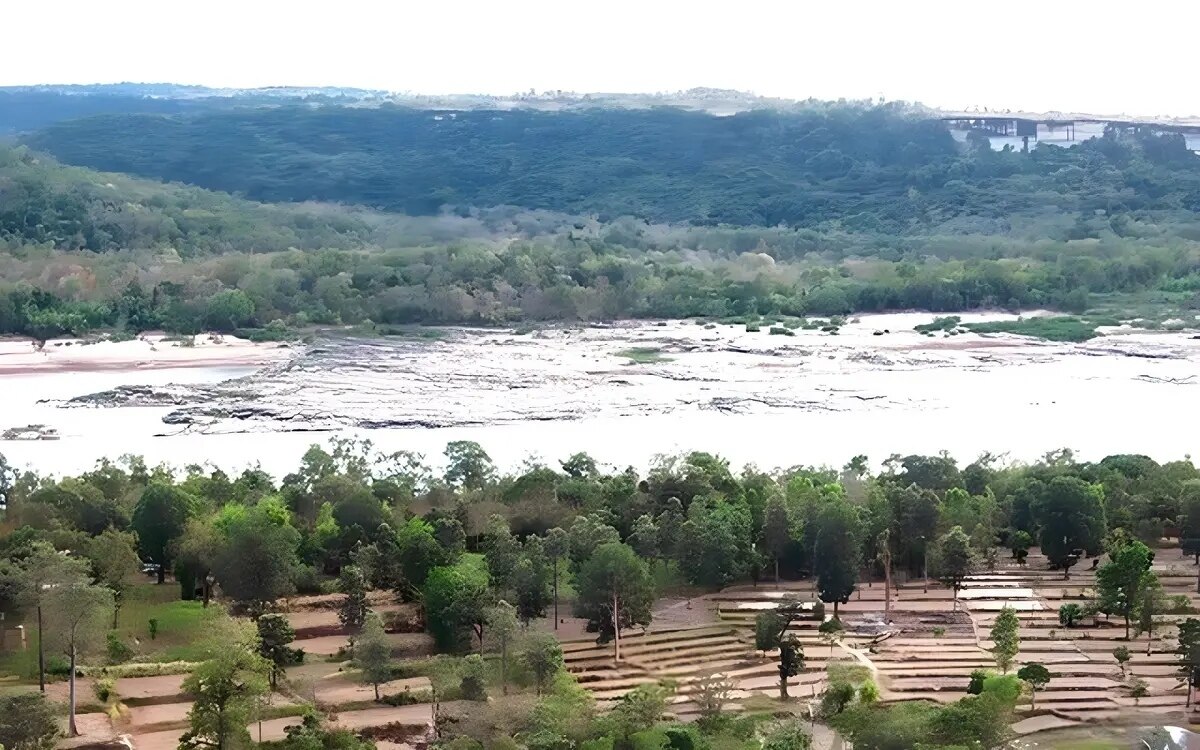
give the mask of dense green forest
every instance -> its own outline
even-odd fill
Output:
[[[1004,465],[987,455],[963,467],[947,456],[893,456],[876,475],[863,455],[839,469],[801,466],[779,471],[735,470],[720,457],[700,452],[660,459],[646,472],[604,470],[584,454],[502,475],[477,443],[450,443],[439,474],[413,454],[376,455],[369,445],[345,441],[310,449],[295,472],[279,479],[251,469],[236,476],[196,465],[181,475],[130,456],[78,476],[58,479],[19,471],[0,460],[0,611],[19,618],[36,605],[55,613],[69,603],[97,637],[80,646],[79,657],[124,665],[135,653],[120,631],[109,629],[141,562],[175,574],[180,598],[205,600],[190,612],[216,627],[207,604],[213,598],[257,620],[257,634],[248,641],[227,641],[183,685],[197,696],[190,718],[197,738],[248,740],[240,723],[207,721],[205,695],[193,682],[223,674],[260,676],[258,691],[232,693],[229,706],[246,705],[297,658],[274,602],[297,593],[343,592],[338,617],[358,638],[348,659],[368,683],[406,673],[376,646],[383,627],[371,616],[365,592],[374,588],[423,605],[423,623],[441,652],[459,656],[483,648],[485,632],[508,632],[557,610],[559,591],[571,590],[571,606],[603,643],[649,621],[660,588],[691,585],[701,592],[743,581],[814,576],[818,599],[835,614],[863,583],[892,570],[918,577],[926,564],[949,586],[1009,555],[1020,561],[1037,544],[1052,568],[1064,571],[1107,552],[1092,600],[1063,607],[1068,618],[1085,609],[1135,623],[1147,605],[1159,612],[1170,606],[1147,567],[1165,532],[1178,537],[1186,554],[1200,554],[1200,471],[1189,460],[1160,464],[1144,456],[1118,455],[1083,463],[1064,450],[1029,465]],[[749,712],[744,721],[715,709],[691,730],[661,723],[670,686],[642,686],[602,715],[562,669],[562,650],[544,634],[525,641],[513,672],[500,677],[537,695],[496,703],[510,718],[445,725],[441,739],[458,747],[507,746],[520,734],[520,747],[637,749],[639,732],[694,732],[683,747],[759,747],[774,712]],[[971,696],[947,705],[876,705],[869,689],[845,690],[832,670],[819,715],[862,748],[1003,746],[1025,676],[989,676]],[[490,685],[478,655],[423,664],[453,665],[455,682],[444,694],[485,703]],[[758,648],[779,650],[782,676],[795,675],[805,659],[795,642],[771,640],[787,608],[758,615]],[[1180,674],[1200,674],[1200,620],[1180,625]],[[38,677],[36,659],[3,661],[27,681]],[[1005,671],[1013,656],[999,648],[1002,617],[993,632],[997,664]],[[804,750],[808,734],[793,726],[791,744],[767,745]],[[44,623],[47,636],[62,637],[58,619]],[[64,674],[61,656],[52,656],[50,673]],[[199,642],[178,653],[204,653]],[[0,714],[0,731],[14,731]]]
[[[173,116],[122,114],[62,122],[28,138],[70,161],[187,182],[248,196],[67,167],[23,147],[0,147],[0,333],[45,337],[104,329],[177,331],[305,328],[314,325],[484,324],[636,318],[822,317],[901,309],[941,312],[1048,307],[1077,314],[1132,294],[1167,317],[1194,307],[1200,284],[1200,161],[1177,136],[1115,131],[1067,149],[1044,145],[1028,154],[992,150],[980,136],[957,144],[941,124],[895,106],[816,105],[794,112],[757,111],[724,118],[669,108],[637,110],[432,112],[392,107],[285,106]]]

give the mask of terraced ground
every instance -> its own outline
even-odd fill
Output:
[[[826,667],[834,661],[864,664],[874,674],[883,701],[926,700],[948,702],[964,696],[972,669],[994,668],[989,631],[998,611],[1007,604],[1019,612],[1022,645],[1017,662],[1041,661],[1056,675],[1037,697],[1036,707],[1023,705],[1017,732],[1030,733],[1097,723],[1190,725],[1184,706],[1187,693],[1175,675],[1175,623],[1185,615],[1161,615],[1153,638],[1125,641],[1123,623],[1101,617],[1069,629],[1059,625],[1057,610],[1062,603],[1087,601],[1095,585],[1095,575],[1085,561],[1065,580],[1035,550],[1023,567],[1004,559],[995,570],[969,578],[956,605],[951,590],[915,579],[893,587],[890,614],[885,620],[884,585],[879,582],[864,583],[839,613],[847,632],[833,644],[819,635],[817,619],[797,620],[790,629],[802,643],[807,661],[803,672],[789,680],[789,692],[801,708],[816,700],[826,685]],[[651,627],[623,634],[621,662],[613,662],[613,647],[582,634],[582,622],[565,617],[560,629],[566,667],[601,704],[610,703],[639,685],[670,680],[678,686],[672,709],[683,720],[698,714],[694,698],[701,680],[718,674],[733,683],[731,710],[778,695],[777,652],[756,652],[753,639],[754,617],[785,599],[814,600],[810,582],[733,587],[694,599],[660,599]],[[372,706],[373,691],[342,673],[336,659],[328,658],[349,642],[336,617],[337,596],[294,599],[288,615],[299,636],[294,645],[310,654],[305,664],[288,670],[294,698],[275,695],[272,710],[285,713],[294,699],[312,700],[332,713],[341,726],[378,731],[385,726],[417,738],[427,731],[433,715],[429,703],[398,707]],[[189,704],[180,675],[120,679],[115,688],[130,709],[128,721],[113,725],[104,714],[86,714],[80,720],[86,736],[75,744],[96,744],[126,734],[137,750],[173,750],[185,726]],[[1172,548],[1160,549],[1154,566],[1168,595],[1183,595],[1196,607],[1197,568]],[[420,656],[433,652],[429,637],[422,633],[392,632],[396,657]],[[376,592],[372,604],[402,632],[414,626],[413,611]],[[384,684],[381,693],[423,693],[430,687],[424,677]],[[280,738],[295,719],[283,717],[262,722],[263,739]],[[1137,702],[1129,696],[1129,681],[1135,677],[1146,680],[1150,694]],[[1124,676],[1113,657],[1112,649],[1124,645],[1134,654]],[[80,694],[92,694],[85,680]],[[536,625],[551,630],[552,620]],[[60,682],[50,689],[66,691]]]
[[[1017,609],[1023,642],[1016,662],[1043,662],[1055,676],[1037,696],[1036,709],[1026,702],[1017,731],[1028,732],[1095,722],[1189,723],[1185,712],[1186,690],[1175,675],[1175,624],[1184,614],[1162,615],[1151,639],[1125,640],[1123,622],[1099,617],[1068,629],[1058,623],[1058,608],[1066,602],[1084,603],[1095,589],[1095,574],[1087,560],[1073,570],[1068,581],[1034,550],[1023,567],[1003,559],[995,570],[970,577],[955,603],[952,592],[933,581],[912,580],[894,587],[889,620],[884,622],[884,586],[878,582],[865,584],[839,612],[847,631],[833,648],[818,635],[816,620],[798,621],[791,627],[805,648],[806,669],[789,681],[791,696],[810,701],[824,689],[826,668],[831,660],[856,660],[873,670],[884,701],[925,700],[948,702],[964,696],[973,669],[995,669],[989,637],[994,618],[1005,605]],[[737,586],[687,603],[696,625],[690,627],[676,606],[669,628],[651,625],[647,632],[630,634],[622,639],[623,661],[614,664],[612,644],[600,646],[590,639],[564,642],[567,669],[600,701],[610,701],[641,684],[668,678],[678,683],[675,711],[684,718],[698,710],[692,700],[698,680],[718,673],[733,682],[735,701],[778,694],[777,653],[757,653],[753,647],[754,616],[785,598],[813,600],[810,582],[789,582],[781,585]],[[1196,607],[1197,568],[1171,548],[1160,549],[1154,567],[1168,596],[1183,595]],[[1123,675],[1111,652],[1121,645],[1129,648],[1133,656]],[[1150,694],[1136,701],[1128,695],[1132,678],[1145,679]]]

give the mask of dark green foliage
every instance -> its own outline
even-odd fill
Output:
[[[134,509],[131,521],[131,529],[137,533],[140,553],[147,559],[158,565],[158,582],[162,583],[173,559],[171,553],[173,542],[182,534],[187,521],[198,511],[198,501],[180,488],[155,480],[144,490]]]
[[[269,678],[272,689],[276,687],[279,676],[287,666],[300,663],[303,659],[303,651],[289,647],[295,639],[295,632],[284,614],[264,614],[257,620],[258,646],[259,654],[271,665]]]
[[[469,646],[472,629],[484,621],[484,609],[487,604],[488,582],[487,571],[477,564],[460,564],[453,567],[438,567],[431,571],[424,585],[424,597],[427,626],[440,649],[451,651],[465,650]]]
[[[840,604],[848,602],[856,587],[861,553],[861,523],[854,508],[846,503],[830,503],[821,511],[816,521],[816,543],[819,550],[814,566],[821,600],[828,604],[833,603],[835,618]]]
[[[60,733],[58,718],[52,704],[41,693],[17,693],[0,696],[0,746],[8,750],[52,750],[55,746]]]
[[[1059,476],[1051,480],[1043,489],[1032,505],[1033,515],[1041,529],[1040,536],[1041,551],[1054,565],[1065,566],[1074,551],[1097,551],[1103,538],[1106,524],[1103,486],[1091,484],[1077,477]]]

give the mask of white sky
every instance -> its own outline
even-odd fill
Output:
[[[0,49],[0,85],[150,81],[245,87],[269,85],[339,85],[425,93],[510,93],[531,88],[546,90],[655,92],[702,86],[740,89],[773,96],[828,99],[878,97],[916,101],[947,108],[985,107],[1106,113],[1200,115],[1200,89],[1193,83],[1200,3],[1196,0],[1073,0],[1012,0],[1000,3],[957,0],[325,0],[0,0],[0,21],[5,29]]]

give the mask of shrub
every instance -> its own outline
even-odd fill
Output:
[[[777,326],[771,326],[769,329],[769,334],[774,335],[793,336],[794,334],[793,330],[785,327]]]
[[[108,633],[106,637],[106,653],[107,659],[110,664],[117,664],[125,662],[132,658],[133,654],[132,648],[122,640],[117,632],[113,631]]]
[[[116,697],[115,686],[115,680],[110,677],[102,677],[96,679],[93,684],[93,690],[97,700],[104,704],[108,703],[110,699]]]
[[[1070,603],[1061,606],[1058,611],[1058,619],[1061,625],[1068,628],[1074,627],[1083,617],[1084,611],[1080,605],[1075,603]]]

